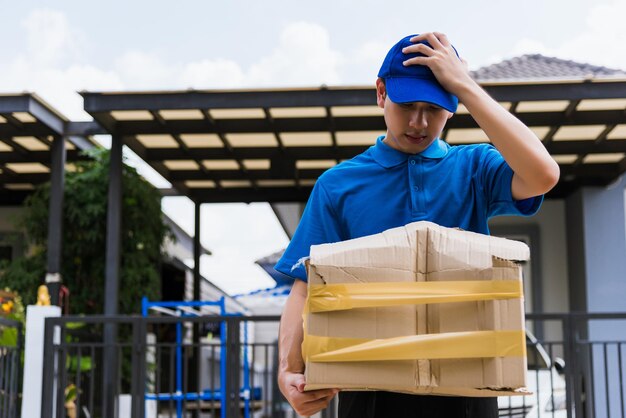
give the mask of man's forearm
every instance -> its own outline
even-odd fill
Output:
[[[559,168],[535,134],[524,124],[494,100],[479,86],[475,83],[471,83],[459,92],[459,98],[479,125],[485,132],[490,140],[497,148],[517,176],[518,186],[522,183],[523,187],[517,187],[524,191],[526,195],[513,197],[523,198],[545,193],[559,180]]]
[[[302,316],[307,294],[307,287],[306,283],[296,279],[288,298],[281,318],[279,334],[279,370],[295,373],[303,373],[305,366],[302,358],[301,347],[303,339],[303,323]]]

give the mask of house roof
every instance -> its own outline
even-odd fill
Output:
[[[171,229],[177,241],[190,255],[190,257],[193,257],[193,236],[189,235],[183,228],[172,219],[163,212],[162,215],[164,221]],[[201,255],[212,255],[212,252],[203,245],[201,245]]]
[[[483,67],[471,72],[473,78],[480,82],[498,81],[549,80],[594,79],[617,77],[626,77],[626,71],[599,66],[535,54],[529,54],[505,60],[501,62]]]
[[[272,265],[276,264],[284,252],[284,249],[282,249],[257,260],[254,262],[260,265],[266,264],[268,265]]]
[[[276,283],[276,287],[285,286],[285,285],[290,287],[293,283],[294,279],[293,278],[278,271],[274,269],[275,264],[276,264],[284,252],[285,248],[276,252],[255,261],[255,263],[261,267]]]

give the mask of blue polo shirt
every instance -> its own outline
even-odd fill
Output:
[[[499,215],[515,215],[530,216],[539,209],[544,196],[517,201],[513,199],[511,192],[512,170],[498,151],[490,144],[452,146],[438,139],[422,152],[414,155],[401,152],[385,144],[381,135],[374,145],[363,153],[328,170],[320,176],[313,189],[296,232],[275,269],[283,273],[306,281],[306,272],[303,264],[297,262],[304,257],[308,257],[311,245],[336,242],[378,233],[416,221],[425,220],[447,227],[458,227],[465,230],[488,234],[488,218]]]

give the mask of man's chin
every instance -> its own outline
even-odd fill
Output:
[[[412,141],[404,134],[401,141],[393,137],[389,137],[385,138],[384,142],[391,147],[407,154],[416,154],[420,153],[426,149],[432,142],[431,138],[426,137],[422,140],[416,141]]]
[[[416,144],[410,143],[409,143],[405,146],[406,150],[405,152],[411,154],[418,154],[422,152],[431,145],[433,141],[427,138],[423,140]]]

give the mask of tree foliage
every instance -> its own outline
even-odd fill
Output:
[[[63,284],[70,289],[70,309],[72,314],[102,314],[104,304],[104,293],[106,226],[108,196],[109,150],[95,150],[90,152],[91,159],[76,163],[76,171],[66,173],[63,213],[62,268]],[[139,313],[141,296],[145,295],[152,299],[160,299],[160,265],[162,244],[166,236],[171,234],[162,217],[159,192],[133,169],[124,163],[122,181],[122,217],[120,281],[119,286],[119,313],[124,314]],[[35,303],[37,286],[42,283],[46,272],[46,249],[48,229],[48,211],[50,191],[50,183],[39,186],[27,199],[19,223],[27,235],[30,249],[29,254],[10,263],[3,271],[0,282],[21,294],[26,304]]]

